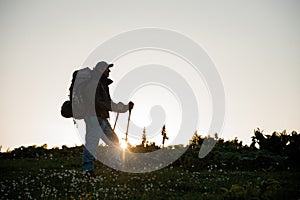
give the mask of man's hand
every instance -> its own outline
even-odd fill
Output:
[[[119,104],[114,104],[116,105],[114,109],[112,109],[116,112],[124,113],[128,111],[128,110],[132,110],[134,105],[134,103],[130,101],[130,102],[126,105],[121,102],[117,103]]]
[[[128,105],[124,105],[122,102],[118,102],[120,103],[116,104],[116,111],[121,113],[125,113],[129,108],[129,106]]]

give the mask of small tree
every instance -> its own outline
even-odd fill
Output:
[[[192,138],[192,140],[191,138],[189,145],[190,143],[191,148],[199,148],[202,143],[204,139],[199,135],[197,131],[196,130]]]
[[[162,132],[161,133],[163,138],[162,143],[162,147],[164,147],[165,140],[168,139],[166,140],[170,139],[168,138],[166,133],[166,129],[165,124],[162,129]]]
[[[142,145],[145,146],[146,144],[146,139],[147,141],[146,134],[146,130],[144,126],[142,137]]]

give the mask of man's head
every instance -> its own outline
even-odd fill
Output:
[[[101,74],[107,77],[109,76],[110,69],[108,68],[113,67],[113,64],[108,64],[107,62],[103,61],[100,62],[99,61],[93,69],[93,71],[94,71],[98,73],[102,73]]]

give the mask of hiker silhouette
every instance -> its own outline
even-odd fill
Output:
[[[84,175],[92,175],[94,170],[94,161],[100,138],[108,145],[108,151],[110,151],[109,162],[110,166],[120,169],[122,164],[120,154],[120,148],[118,136],[116,135],[109,122],[109,111],[124,113],[133,108],[134,104],[132,101],[127,104],[121,102],[117,103],[113,102],[110,95],[109,86],[113,81],[109,79],[110,69],[113,65],[103,61],[97,63],[93,69],[88,71],[90,72],[89,80],[81,84],[81,72],[84,76],[84,72],[78,71],[76,78],[80,83],[73,86],[78,89],[73,91],[72,98],[74,102],[75,91],[80,90],[76,95],[80,96],[78,102],[83,101],[84,107],[84,114],[83,118],[86,125],[85,145],[83,150],[82,161],[82,167]],[[80,114],[82,108],[77,108],[76,104],[72,101],[73,113],[76,117],[76,113]]]

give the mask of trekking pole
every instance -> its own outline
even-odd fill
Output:
[[[127,143],[128,137],[128,132],[130,120],[131,113],[131,109],[130,108],[129,113],[127,125],[126,134],[125,140]]]
[[[113,129],[114,132],[116,126],[119,115],[119,112],[118,112],[116,117]]]

